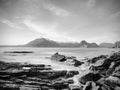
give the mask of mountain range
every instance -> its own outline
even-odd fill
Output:
[[[25,45],[23,46],[32,47],[73,47],[88,48],[96,48],[100,47],[105,48],[112,48],[119,47],[120,46],[120,42],[118,40],[117,44],[115,43],[102,43],[98,45],[99,44],[93,43],[88,43],[87,41],[83,40],[80,42],[72,43],[74,42],[58,42],[44,38],[39,38],[37,39],[36,39],[32,41],[31,41]]]
[[[34,47],[81,47],[85,48],[94,47],[92,48],[96,47],[100,47],[95,43],[89,43],[84,40],[79,43],[75,43],[69,42],[65,43],[61,42],[63,43],[55,42],[55,41],[43,38],[39,38],[41,39],[36,39],[32,41],[25,45],[25,46]]]

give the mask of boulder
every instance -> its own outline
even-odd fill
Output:
[[[88,81],[83,88],[83,90],[99,90],[99,86],[97,86],[95,82],[89,81]]]
[[[80,61],[79,61],[76,59],[67,59],[65,63],[69,65],[73,65],[73,66],[77,67],[85,63]]]
[[[95,57],[93,58],[88,60],[87,62],[92,63],[94,63],[98,61],[99,60],[108,58],[107,57],[107,55],[101,55],[97,57]]]
[[[99,80],[102,76],[98,73],[93,73],[91,72],[83,76],[79,79],[79,82],[83,84],[86,84],[86,82],[91,81],[95,81]]]
[[[79,74],[79,72],[77,71],[68,71],[66,75],[66,78],[73,77],[75,75]]]
[[[55,53],[55,54],[51,56],[51,60],[54,60],[62,62],[66,61],[66,57],[63,55],[58,54],[60,53]]]
[[[81,65],[85,63],[80,61],[79,61],[75,59],[73,59],[74,65],[75,67],[76,65],[76,67]]]
[[[55,53],[55,54],[51,56],[51,60],[55,60],[60,62],[64,62],[69,65],[74,65],[76,67],[81,65],[85,63],[80,61],[79,61],[75,58],[77,57],[71,56],[72,57],[68,56],[60,55],[59,53]]]

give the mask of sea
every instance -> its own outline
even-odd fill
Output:
[[[113,54],[111,53],[119,51],[119,49],[111,48],[46,48],[30,47],[0,47],[0,61],[11,62],[29,63],[34,64],[41,64],[50,65],[55,69],[68,69],[68,70],[73,68],[73,67],[66,65],[65,65],[62,63],[55,62],[49,58],[51,57],[51,56],[57,52],[60,54],[68,56],[74,56],[78,59],[76,60],[82,60],[86,58],[91,58],[101,55]],[[12,52],[14,51],[31,51],[34,53],[4,53],[7,52]]]

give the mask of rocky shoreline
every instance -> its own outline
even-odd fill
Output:
[[[77,58],[73,56],[69,57],[64,55],[60,55],[59,53],[55,53],[55,54],[51,56],[51,60],[53,60],[61,63],[65,63],[66,65],[70,65],[78,68],[78,70],[68,70],[70,71],[64,70],[53,70],[51,66],[50,65],[38,64],[18,63],[11,63],[0,61],[0,90],[120,90],[120,52],[116,52],[110,55],[103,55],[89,59],[84,60],[80,61],[76,59]],[[75,83],[74,76],[76,78],[79,83],[76,86]]]

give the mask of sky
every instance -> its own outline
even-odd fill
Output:
[[[48,39],[60,42],[80,42],[81,40],[85,40],[89,42],[95,42],[98,44],[102,42],[107,42],[114,43],[114,42],[119,40],[120,34],[120,0],[0,0],[0,45],[14,45],[25,44],[32,40],[33,40],[37,38],[48,38]]]

